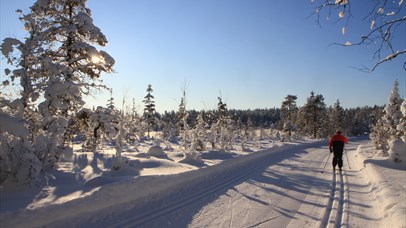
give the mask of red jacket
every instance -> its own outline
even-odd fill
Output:
[[[333,136],[332,137],[329,142],[329,147],[330,149],[332,147],[332,143],[335,141],[341,141],[345,143],[345,144],[348,143],[348,139],[340,134],[336,134]]]

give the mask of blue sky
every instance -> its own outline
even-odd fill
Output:
[[[369,60],[373,52],[373,48],[363,47],[342,47],[329,44],[336,42],[341,43],[348,41],[356,43],[361,31],[368,32],[370,21],[359,21],[370,13],[362,4],[354,2],[352,6],[353,16],[344,36],[341,32],[342,22],[334,23],[338,18],[338,12],[333,11],[330,20],[326,20],[324,15],[321,28],[316,26],[314,17],[308,18],[313,8],[309,1],[288,0],[198,0],[123,0],[117,1],[97,0],[89,0],[89,7],[92,11],[95,25],[99,27],[109,40],[109,44],[101,49],[106,51],[116,59],[115,74],[104,75],[104,83],[113,89],[116,105],[120,106],[125,93],[128,105],[135,99],[139,112],[143,107],[142,100],[146,94],[147,84],[153,85],[157,111],[170,110],[177,110],[183,88],[187,90],[187,109],[216,109],[217,97],[221,95],[229,108],[247,109],[279,107],[285,96],[291,94],[298,96],[298,105],[303,106],[311,91],[324,96],[326,105],[332,105],[338,98],[344,107],[355,107],[369,105],[382,105],[386,103],[395,79],[399,79],[401,96],[405,96],[406,74],[402,67],[406,55],[380,67],[372,73],[364,73],[353,68],[373,65]],[[24,37],[22,26],[15,11],[19,8],[26,12],[33,1],[1,1],[1,41],[6,37]],[[106,92],[87,99],[89,105],[105,105],[110,94]],[[406,49],[406,24],[399,30],[398,45]],[[2,60],[2,75],[5,67]]]

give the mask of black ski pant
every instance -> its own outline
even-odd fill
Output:
[[[334,170],[336,166],[338,163],[338,167],[341,169],[343,166],[343,158],[342,160],[343,155],[343,151],[333,151],[334,156],[332,162],[332,163]]]

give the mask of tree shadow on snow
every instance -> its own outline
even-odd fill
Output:
[[[312,187],[324,188],[328,192],[330,185],[330,181],[315,177],[314,172],[320,173],[320,169],[312,168],[312,174],[307,175],[303,173],[288,177],[283,172],[276,172],[268,173],[269,166],[274,165],[282,165],[279,163],[286,159],[297,159],[302,154],[307,154],[306,147],[302,150],[293,146],[291,150],[286,150],[273,154],[265,159],[266,164],[261,165],[255,172],[246,173],[243,177],[231,178],[227,172],[222,173],[205,181],[205,183],[198,183],[191,187],[181,190],[155,202],[149,202],[150,206],[139,207],[139,211],[149,211],[148,207],[154,208],[158,208],[162,205],[169,205],[173,199],[182,199],[191,193],[196,194],[194,202],[182,208],[176,212],[176,216],[168,216],[158,217],[154,219],[149,223],[142,225],[148,227],[161,227],[168,223],[172,227],[186,227],[190,226],[193,217],[200,213],[205,206],[215,201],[222,195],[227,195],[229,190],[236,190],[236,186],[240,185],[241,183],[246,182],[260,187],[269,192],[282,195],[304,203],[304,199],[290,195],[286,192],[292,191],[296,191],[300,193],[309,193]],[[210,159],[222,159],[229,158],[233,155],[228,155],[228,157],[224,157],[224,154],[219,155],[218,151],[211,151],[201,158]],[[274,206],[262,200],[240,192],[245,198],[266,206]],[[215,192],[209,193],[205,192],[204,186],[215,186],[219,183],[227,183]],[[275,210],[279,212],[280,216],[288,216],[293,217],[292,213],[281,207],[275,206]],[[239,166],[236,171],[257,165],[257,161],[245,164],[245,168]],[[135,214],[139,213],[136,208],[132,213]],[[290,165],[292,169],[296,169],[295,165]],[[320,167],[320,162],[314,166]],[[283,190],[276,190],[279,186]],[[209,166],[207,169],[213,168]],[[323,205],[315,205],[320,207]]]
[[[238,155],[232,152],[220,151],[209,151],[207,152],[203,152],[201,153],[201,157],[202,159],[213,160],[225,160],[230,159]]]
[[[385,159],[368,159],[364,160],[364,166],[368,164],[371,164],[382,167],[395,170],[401,170],[406,171],[406,163],[396,163],[389,158]]]

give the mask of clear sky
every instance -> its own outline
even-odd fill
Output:
[[[109,40],[109,44],[101,49],[107,52],[116,59],[115,73],[103,76],[105,84],[113,89],[116,105],[120,108],[122,99],[126,94],[126,101],[129,105],[134,97],[139,111],[143,109],[142,101],[149,83],[153,87],[157,111],[177,110],[183,89],[187,88],[187,109],[216,109],[217,97],[221,95],[229,108],[243,109],[268,108],[279,107],[287,94],[298,95],[298,105],[302,106],[313,91],[324,96],[326,105],[333,105],[338,98],[344,107],[382,105],[386,103],[395,79],[399,79],[401,96],[405,97],[406,73],[401,64],[406,60],[405,55],[380,67],[372,73],[365,73],[351,67],[373,66],[370,60],[374,49],[366,47],[343,47],[329,44],[334,43],[357,42],[361,31],[368,32],[370,21],[360,21],[370,12],[364,3],[352,2],[352,18],[344,36],[341,32],[342,22],[335,23],[338,18],[338,12],[333,11],[329,21],[323,15],[321,28],[316,26],[315,17],[308,18],[314,8],[308,0],[129,0],[89,0],[88,5],[93,14],[94,24],[99,27]],[[25,35],[15,10],[20,9],[27,13],[34,0],[1,0],[1,41],[6,37],[21,37]],[[87,99],[90,105],[105,105],[110,95],[106,92]],[[398,31],[397,45],[406,48],[406,23]],[[2,60],[1,72],[3,76],[5,65]],[[405,4],[403,10],[405,16]]]

